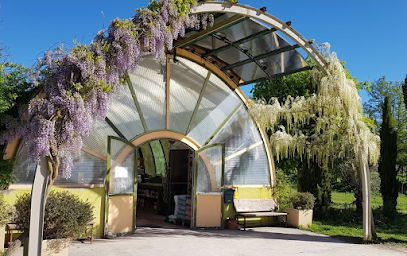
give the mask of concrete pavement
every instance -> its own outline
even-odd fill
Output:
[[[134,235],[109,239],[95,239],[92,245],[88,240],[83,243],[75,241],[70,244],[69,256],[114,256],[119,255],[123,256],[132,255],[186,255],[190,256],[197,255],[229,255],[233,256],[248,255],[282,255],[286,256],[295,255],[307,256],[322,255],[342,255],[395,256],[407,255],[407,248],[383,244],[353,244],[332,238],[327,236],[293,228],[277,227],[259,227],[250,228],[245,231],[233,230],[193,230],[180,228],[176,229],[164,228],[146,228],[138,229]]]

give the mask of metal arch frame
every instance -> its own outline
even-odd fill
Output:
[[[328,65],[324,59],[310,43],[295,30],[279,19],[265,12],[253,7],[239,4],[234,4],[223,2],[205,2],[203,3],[199,3],[196,8],[192,10],[192,13],[198,14],[199,13],[210,13],[217,12],[234,14],[252,18],[263,22],[270,25],[290,38],[300,46],[314,60],[316,64],[325,74],[329,74]],[[360,163],[360,171],[362,184],[363,200],[363,240],[368,241],[372,239],[372,226],[373,220],[370,201],[370,187],[369,183],[370,177],[369,169],[366,158],[361,153],[364,149],[364,145],[359,140],[359,152],[358,159]],[[358,134],[359,128],[356,123],[354,126],[355,133]]]
[[[300,34],[295,30],[289,26],[284,22],[277,18],[272,15],[253,7],[240,4],[233,4],[225,2],[206,2],[200,3],[192,11],[193,14],[220,12],[240,15],[258,20],[270,25],[277,30],[283,33],[290,38],[300,46],[304,51],[308,53],[310,57],[314,60],[317,65],[324,70],[327,70],[327,64],[323,58],[313,46]]]

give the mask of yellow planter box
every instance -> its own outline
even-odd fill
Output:
[[[287,214],[287,226],[298,227],[302,226],[303,227],[308,227],[312,225],[313,210],[299,210],[291,208],[286,208],[285,210]]]

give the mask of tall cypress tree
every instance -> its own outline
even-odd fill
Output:
[[[381,156],[378,168],[381,180],[381,188],[380,188],[383,199],[383,212],[386,216],[391,217],[396,213],[397,200],[398,194],[398,188],[396,164],[397,152],[397,133],[395,129],[396,123],[393,115],[389,96],[386,96],[382,108],[383,108],[382,117],[382,124],[380,132],[381,144],[380,152]]]

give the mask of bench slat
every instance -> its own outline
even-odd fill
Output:
[[[288,213],[278,212],[254,212],[252,213],[238,213],[237,215],[241,216],[252,217],[263,217],[280,216],[286,216],[287,214]]]

